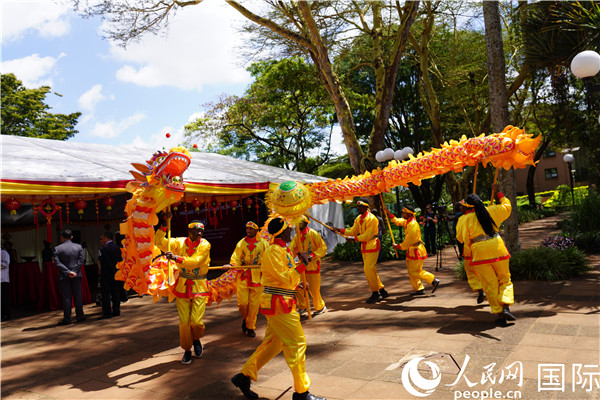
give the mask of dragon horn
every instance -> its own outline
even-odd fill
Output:
[[[144,174],[150,174],[150,169],[147,165],[138,163],[131,163],[131,165],[139,171]]]
[[[136,171],[130,171],[132,170],[128,171],[131,173],[136,180],[143,182],[147,182],[147,180],[145,176]]]

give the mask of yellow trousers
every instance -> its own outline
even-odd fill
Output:
[[[384,288],[384,286],[381,281],[378,275],[376,265],[379,253],[379,251],[368,253],[362,253],[364,273],[368,283],[369,287],[372,292],[378,291]]]
[[[424,280],[428,283],[431,284],[435,278],[434,275],[422,269],[423,265],[423,260],[413,260],[406,258],[407,269],[411,285],[415,291],[423,290],[425,288],[420,280]]]
[[[476,270],[475,266],[471,266],[470,261],[471,260],[465,259],[464,260],[464,267],[468,281],[468,283],[472,289],[474,291],[478,291],[483,288],[479,277]]]
[[[255,381],[257,380],[257,373],[264,365],[282,351],[285,359],[292,373],[294,382],[294,390],[299,393],[306,392],[310,386],[310,380],[305,369],[305,354],[307,345],[305,336],[300,321],[299,315],[295,310],[289,313],[279,313],[272,316],[266,316],[267,320],[267,326],[264,339],[242,368],[241,372]]]
[[[259,287],[248,286],[247,281],[238,281],[237,288],[237,301],[239,312],[246,323],[246,327],[253,330],[256,329],[256,323],[257,317],[260,307],[260,298],[263,291],[263,286],[257,286]]]
[[[474,266],[480,279],[482,286],[487,298],[493,314],[501,313],[503,309],[503,305],[510,305],[514,304],[514,292],[513,285],[510,279],[509,263],[509,259]]]
[[[186,298],[176,298],[176,304],[179,315],[180,346],[186,351],[191,349],[194,340],[199,339],[204,335],[205,326],[203,322],[203,315],[204,315],[207,302],[207,297],[203,296],[202,297]]]
[[[320,293],[321,279],[320,273],[315,274],[305,273],[307,284],[308,282],[308,291],[312,300],[315,311],[322,310],[325,306],[325,304]],[[297,297],[298,308],[304,309],[308,309],[310,305],[309,303],[309,299],[305,299],[304,290],[297,290]]]

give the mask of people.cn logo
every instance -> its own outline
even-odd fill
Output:
[[[426,397],[433,393],[441,380],[441,375],[439,367],[435,363],[428,361],[423,362],[431,368],[433,379],[426,379],[421,376],[418,369],[418,364],[425,359],[423,357],[419,357],[408,362],[404,367],[401,377],[402,383],[405,389],[411,394],[418,397]]]

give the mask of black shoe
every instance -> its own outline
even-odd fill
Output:
[[[390,296],[388,292],[384,289],[380,289],[382,290],[379,290],[379,293],[382,299],[384,299]]]
[[[245,318],[242,322],[242,331],[245,335],[246,334],[248,329],[247,330]]]
[[[232,383],[241,390],[244,396],[248,399],[255,400],[259,398],[258,394],[250,390],[251,381],[250,378],[241,373],[237,373],[231,380]]]
[[[249,337],[254,338],[256,335],[255,331],[252,329],[247,329],[246,331],[246,335]]]
[[[192,358],[191,351],[189,350],[187,351],[185,351],[182,360],[181,359],[182,364],[186,364],[186,365],[191,363],[192,362]]]
[[[410,293],[411,296],[414,296],[425,295],[425,293],[424,289],[423,289]]]
[[[432,286],[433,288],[431,292],[433,294],[436,290],[438,287],[440,283],[440,280],[438,279],[434,279],[432,283]]]
[[[516,320],[516,317],[510,312],[509,307],[508,305],[504,305],[502,313],[502,315],[507,319],[505,320],[514,321]]]
[[[120,311],[113,311],[112,315],[114,316],[112,317],[116,317],[120,316],[121,312],[120,314]]]
[[[501,327],[507,327],[508,325],[507,321],[505,317],[499,317],[499,318],[495,320],[495,324]]]
[[[366,303],[371,304],[375,303],[381,300],[382,298],[378,291],[374,291],[376,292],[372,292],[372,294],[366,301]]]
[[[201,357],[203,353],[203,348],[199,339],[193,341],[193,345],[194,353],[196,357]]]
[[[56,324],[59,326],[64,326],[69,325],[73,322],[65,320],[62,320]]]
[[[327,308],[325,305],[323,308],[314,312],[312,316],[316,316],[324,313],[327,309]]]
[[[80,317],[82,318],[77,318],[77,322],[80,323],[86,321],[86,317]]]
[[[294,392],[293,395],[292,399],[295,400],[326,400],[326,398],[316,396],[307,391],[308,392],[300,393]]]
[[[111,314],[105,314],[98,318],[98,320],[109,319],[113,317],[113,315]]]
[[[480,304],[484,301],[485,297],[483,290],[480,289],[477,298],[477,304]]]

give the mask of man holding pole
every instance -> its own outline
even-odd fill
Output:
[[[402,218],[396,218],[393,214],[386,210],[391,220],[395,225],[404,227],[405,231],[405,238],[403,242],[399,244],[394,244],[394,247],[406,251],[406,263],[411,285],[415,291],[410,295],[421,295],[425,294],[424,287],[421,280],[424,280],[433,286],[432,293],[435,292],[440,282],[434,275],[423,270],[423,260],[427,258],[427,253],[424,245],[421,239],[421,233],[419,225],[415,218],[415,212],[413,206],[405,206],[402,210]]]
[[[310,393],[309,388],[311,383],[305,368],[306,338],[296,308],[295,293],[305,268],[303,265],[295,266],[294,257],[288,247],[291,237],[291,231],[284,219],[277,217],[270,221],[268,225],[268,233],[274,237],[273,243],[266,249],[262,259],[262,275],[261,282],[264,288],[261,297],[261,312],[266,316],[267,324],[264,340],[246,362],[239,373],[234,376],[231,380],[234,385],[239,388],[247,399],[258,399],[259,395],[250,389],[251,380],[257,381],[258,371],[273,358],[282,351],[287,364],[293,375],[294,387],[293,400],[326,400]]]
[[[307,216],[302,216],[302,219],[298,226],[299,230],[292,240],[290,247],[292,254],[297,254],[300,260],[301,264],[306,266],[305,274],[308,285],[308,290],[312,299],[315,310],[315,316],[325,312],[326,308],[325,304],[320,293],[321,279],[320,271],[321,259],[327,253],[327,247],[324,241],[317,231],[308,227],[309,220]],[[303,291],[298,291],[298,306],[302,309],[310,309],[310,304],[309,299],[305,297]]]
[[[378,275],[376,265],[378,256],[381,249],[381,243],[379,240],[379,223],[376,217],[371,213],[369,204],[366,199],[359,199],[356,204],[360,215],[356,218],[352,227],[348,229],[340,229],[332,226],[332,231],[347,235],[347,240],[360,242],[363,262],[364,273],[370,288],[372,294],[365,302],[370,304],[375,303],[389,296],[382,283]]]
[[[256,266],[261,264],[261,259],[268,244],[265,240],[257,236],[260,227],[254,222],[250,221],[246,223],[246,236],[238,242],[230,260],[230,265],[224,266],[243,270],[238,276],[237,285],[237,300],[238,308],[243,319],[242,324],[242,332],[252,338],[256,336],[255,330],[257,317],[260,306],[260,298],[263,291],[260,281],[261,277],[261,273],[260,268],[243,268],[252,265]]]
[[[204,334],[205,327],[203,319],[209,293],[206,281],[206,276],[210,263],[210,243],[202,237],[204,230],[204,225],[199,221],[193,221],[188,226],[188,237],[166,238],[167,232],[167,225],[170,226],[171,212],[166,212],[163,217],[166,225],[161,227],[155,234],[155,245],[163,251],[166,258],[176,263],[176,267],[179,271],[179,275],[175,283],[174,291],[179,318],[180,345],[184,350],[184,355],[181,362],[185,364],[190,364],[192,360],[191,349],[193,345],[195,357],[200,357],[203,351],[200,339]]]

